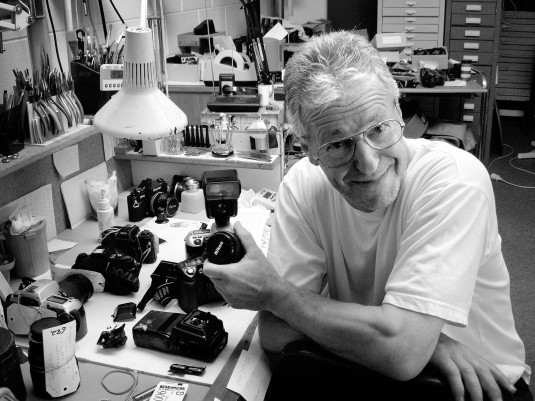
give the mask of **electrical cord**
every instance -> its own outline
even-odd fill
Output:
[[[49,0],[46,0],[46,4],[49,17],[53,34],[54,41],[56,54],[57,59],[60,69],[60,70],[63,75],[63,70],[58,47],[57,41],[56,32],[51,12],[49,4]]]
[[[495,173],[490,173],[490,177],[492,180],[504,183],[518,188],[525,189],[535,189],[535,186],[524,186],[513,183],[505,180],[499,175]],[[507,144],[502,145],[511,149],[510,152],[503,156],[498,157],[492,160],[490,164],[487,166],[487,170],[490,172],[490,168],[495,161],[501,159],[508,157],[514,153],[515,151],[513,147]],[[519,158],[514,157],[508,160],[510,166],[516,169],[527,173],[535,176],[535,173],[516,166],[511,162],[514,160]]]
[[[109,0],[110,2],[110,3],[115,11],[117,15],[121,21],[122,24],[125,24],[125,22],[115,5],[114,6],[113,0]]]

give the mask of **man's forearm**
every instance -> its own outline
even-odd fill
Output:
[[[367,306],[330,300],[316,294],[295,287],[281,279],[272,289],[267,309],[277,317],[283,320],[295,330],[337,355],[383,373],[392,377],[404,380],[415,376],[428,362],[435,347],[443,323],[440,319],[395,307],[387,304],[380,306]],[[285,342],[284,337],[279,337],[276,341]]]

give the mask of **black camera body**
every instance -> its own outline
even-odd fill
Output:
[[[142,180],[138,187],[132,190],[131,194],[127,196],[127,203],[128,207],[129,221],[134,222],[140,221],[146,217],[156,216],[162,212],[167,216],[172,217],[177,213],[179,205],[178,199],[173,195],[169,193],[169,189],[167,183],[161,177],[154,181],[150,178]]]
[[[200,306],[212,302],[222,300],[222,297],[216,289],[212,282],[202,272],[203,257],[195,257],[179,262],[161,261],[155,270],[151,275],[151,285],[137,306],[138,310],[143,310],[148,302],[153,299],[165,306],[173,299],[177,299],[179,307],[184,311],[188,313],[195,310]]]
[[[137,225],[128,224],[124,226],[114,226],[102,232],[99,239],[103,247],[108,248],[113,248],[127,255],[132,257],[140,263],[153,263],[157,260],[157,256],[159,252],[159,239],[151,231],[147,230],[141,231]]]
[[[228,334],[224,329],[222,321],[215,316],[207,312],[195,310],[187,314],[175,313],[151,310],[135,324],[132,330],[134,341],[137,346],[185,356],[209,362],[214,360],[228,342]]]

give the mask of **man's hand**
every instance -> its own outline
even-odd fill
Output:
[[[204,262],[203,269],[204,274],[210,278],[223,297],[232,307],[240,309],[261,310],[269,310],[268,306],[270,291],[277,283],[282,283],[282,280],[260,249],[249,232],[243,228],[239,222],[235,222],[234,227],[235,234],[239,237],[245,251],[245,256],[238,263],[223,265],[213,264],[207,260]]]
[[[471,401],[482,401],[484,392],[490,401],[502,401],[502,396],[500,387],[505,390],[514,393],[516,389],[506,376],[494,365],[465,346],[442,333],[441,333],[436,347],[430,361],[431,365],[439,370],[446,378],[450,387],[455,400],[459,401],[465,399],[465,388],[470,397]]]

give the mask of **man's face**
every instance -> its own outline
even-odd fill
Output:
[[[342,195],[350,205],[359,210],[368,212],[384,208],[393,202],[397,196],[403,178],[412,155],[405,141],[402,137],[399,142],[389,148],[381,150],[372,148],[362,139],[356,142],[353,158],[342,166],[330,168],[320,165],[331,183]],[[389,119],[403,120],[396,101],[386,90],[381,82],[376,79],[369,84],[367,91],[349,89],[345,97],[329,105],[320,112],[315,112],[304,116],[306,123],[304,127],[309,137],[309,159],[314,165],[319,164],[312,156],[317,153],[320,146],[330,141],[343,139],[363,131],[379,122]]]

